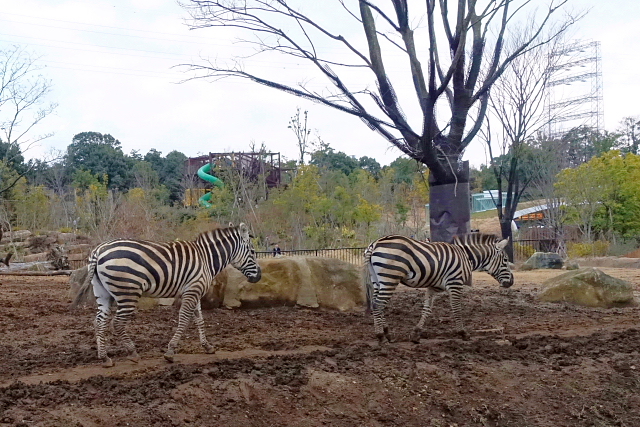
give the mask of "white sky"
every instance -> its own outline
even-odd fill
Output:
[[[181,63],[198,62],[201,56],[225,60],[233,54],[228,42],[212,29],[189,31],[183,21],[187,13],[173,0],[19,0],[5,3],[0,11],[0,50],[18,44],[41,56],[40,64],[46,67],[42,72],[54,85],[48,100],[59,103],[55,113],[43,121],[33,133],[55,133],[27,153],[27,157],[40,157],[52,148],[64,150],[76,133],[91,131],[110,134],[122,142],[125,154],[136,148],[143,155],[152,147],[166,154],[175,148],[188,156],[225,151],[249,151],[252,141],[293,160],[298,157],[295,137],[287,125],[297,106],[309,111],[310,127],[335,149],[351,155],[375,157],[381,164],[387,164],[402,154],[359,120],[328,108],[245,81],[230,79],[214,82],[198,80],[177,84],[185,75],[171,67]],[[578,10],[591,8],[591,12],[573,30],[575,38],[600,40],[603,68],[605,129],[614,131],[623,117],[640,115],[640,84],[637,53],[640,49],[640,0],[570,0],[571,8]],[[305,78],[306,65],[289,62],[284,65],[259,59],[252,64],[268,74],[284,75],[292,86]],[[475,140],[464,155],[475,166],[485,162],[484,148]],[[313,79],[310,85],[321,84]]]

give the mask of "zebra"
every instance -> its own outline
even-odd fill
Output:
[[[389,341],[389,331],[384,316],[384,309],[394,291],[399,283],[416,288],[426,288],[425,300],[420,319],[411,336],[413,342],[418,342],[426,321],[431,314],[433,300],[436,294],[446,291],[448,293],[457,331],[463,338],[468,339],[468,335],[464,329],[461,316],[461,295],[464,285],[470,286],[472,281],[471,271],[486,271],[498,281],[502,287],[509,288],[515,281],[504,249],[508,243],[508,239],[501,240],[493,235],[474,233],[454,237],[452,243],[434,242],[424,242],[398,235],[392,235],[380,238],[369,245],[364,254],[365,265],[364,278],[368,307],[368,311],[373,313],[375,333],[381,345]]]
[[[169,342],[164,358],[173,363],[176,348],[190,321],[194,317],[201,344],[207,353],[215,353],[215,348],[206,339],[200,300],[208,289],[214,277],[229,264],[240,270],[251,284],[261,279],[261,269],[257,262],[248,227],[243,223],[237,226],[216,229],[202,233],[193,241],[178,241],[163,243],[149,241],[125,239],[112,240],[101,244],[94,249],[89,258],[87,277],[78,291],[72,306],[76,306],[84,301],[92,286],[98,307],[95,324],[98,358],[102,360],[104,368],[113,366],[113,362],[107,354],[104,334],[110,319],[112,306],[115,302],[116,312],[113,321],[114,332],[123,343],[128,352],[130,361],[138,362],[139,358],[134,344],[126,331],[126,326],[135,311],[139,299],[143,293],[153,297],[170,297],[181,296],[178,325],[175,333]]]

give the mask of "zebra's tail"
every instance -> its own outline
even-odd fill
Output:
[[[93,251],[91,255],[87,267],[87,273],[84,280],[77,290],[73,301],[70,306],[72,309],[90,301],[93,292],[92,285],[92,280],[95,273],[96,268],[97,264],[97,251]]]
[[[372,247],[371,245],[364,251],[364,261],[362,274],[363,284],[366,294],[366,313],[369,314],[373,311],[374,290],[374,284],[371,278],[372,268],[371,263]]]

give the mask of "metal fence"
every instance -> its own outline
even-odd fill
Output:
[[[514,240],[514,261],[519,262],[525,261],[535,252],[556,252],[557,242],[550,240],[528,239],[523,239],[521,240]]]
[[[365,247],[358,247],[354,248],[315,249],[303,250],[281,250],[281,256],[317,256],[322,257],[335,258],[355,264],[362,264]],[[549,252],[553,252],[553,242],[544,240],[530,239],[514,240],[514,257],[516,262],[526,261],[535,251]],[[266,258],[273,257],[273,251],[257,251],[257,257],[262,259]]]
[[[317,249],[281,250],[281,256],[316,256],[321,257],[334,258],[354,264],[358,265],[362,264],[365,247],[354,247],[352,248],[331,248]],[[526,261],[534,251],[553,251],[549,246],[550,242],[543,240],[537,240],[532,239],[528,240],[518,240],[514,241],[514,257],[516,262]],[[69,261],[72,269],[80,268],[87,264],[86,258]],[[274,256],[272,251],[257,251],[256,254],[259,259],[271,258]]]
[[[314,256],[341,259],[340,260],[355,264],[362,264],[365,247],[358,247],[354,248],[315,249],[301,250],[281,250],[281,256]],[[257,251],[256,254],[259,259],[269,258],[274,256],[272,251]]]

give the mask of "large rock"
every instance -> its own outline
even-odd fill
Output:
[[[633,293],[634,287],[624,281],[610,276],[598,269],[589,267],[568,272],[550,279],[543,283],[544,287],[538,297],[541,301],[552,302],[559,302],[564,301],[584,306],[609,308],[614,307],[622,307],[636,305]]]
[[[203,308],[218,307],[222,305],[229,308],[295,305],[336,309],[341,311],[359,309],[364,306],[365,296],[361,278],[360,268],[350,263],[331,258],[313,257],[284,257],[278,258],[263,259],[259,261],[262,271],[262,277],[259,282],[252,284],[235,268],[229,267],[219,275],[202,301]]]
[[[88,273],[88,268],[89,267],[85,266],[78,269],[74,270],[71,274],[69,278],[69,296],[74,299],[83,283],[84,283],[87,277]],[[88,297],[84,300],[80,302],[83,304],[95,304],[95,299],[92,291]]]
[[[522,270],[543,269],[561,269],[563,265],[563,261],[561,257],[556,253],[539,252],[535,252],[521,267]]]

